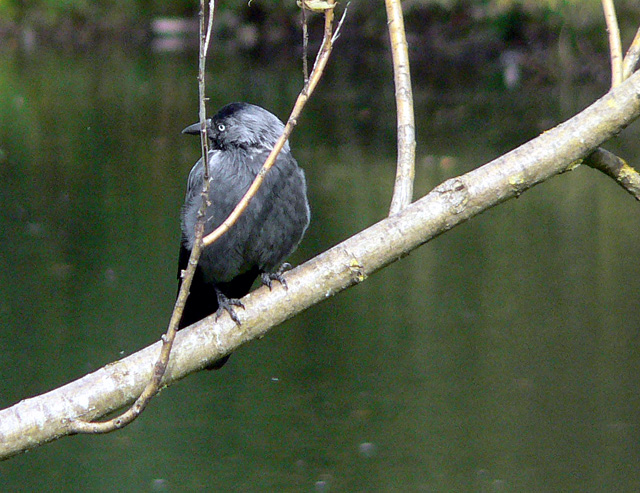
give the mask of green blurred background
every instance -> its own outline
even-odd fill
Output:
[[[590,168],[561,175],[445,234],[357,286],[310,309],[235,353],[222,371],[197,373],[161,393],[136,423],[112,435],[68,437],[0,464],[0,491],[638,491],[640,487],[640,266],[639,205],[612,181]],[[75,34],[55,36],[41,26],[6,31],[0,55],[0,408],[48,391],[153,342],[165,328],[175,296],[179,217],[187,174],[199,155],[198,141],[179,132],[197,119],[197,55],[188,43],[171,43],[147,26],[155,16],[195,12],[191,3],[170,11],[162,2],[116,4],[123,17],[146,24],[140,37],[83,37],[82,19]],[[514,11],[507,2],[454,3],[422,9],[413,1],[407,18],[416,104],[417,149],[416,198],[446,179],[476,168],[575,114],[607,91],[609,80],[606,40],[598,2],[529,2]],[[325,74],[292,137],[292,150],[307,174],[313,219],[293,262],[299,264],[387,215],[395,171],[395,105],[382,2],[367,10],[356,2]],[[299,27],[289,11],[291,31],[265,42],[280,24],[243,11],[240,24],[220,6],[207,77],[210,112],[233,100],[256,102],[285,119],[301,86]],[[635,123],[605,146],[634,164],[640,163],[640,129]],[[5,13],[13,8],[13,21],[37,18],[45,3],[0,2]],[[81,7],[99,15],[110,5],[87,2],[56,4],[52,12]],[[625,26],[639,25],[640,14],[626,1]]]

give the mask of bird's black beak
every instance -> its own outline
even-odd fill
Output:
[[[196,135],[200,134],[200,128],[201,130],[200,122],[191,125],[183,129],[181,133],[185,134]],[[211,120],[207,118],[207,129],[209,129],[211,125]]]

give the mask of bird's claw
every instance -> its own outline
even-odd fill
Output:
[[[240,307],[244,309],[244,305],[239,299],[226,297],[220,290],[216,290],[219,308],[216,312],[216,320],[226,311],[234,322],[238,325],[241,325],[241,322],[233,307],[235,306]]]
[[[273,286],[273,281],[277,281],[281,283],[286,290],[288,287],[286,281],[282,275],[277,273],[263,273],[261,276],[262,283],[267,286],[271,291]]]
[[[282,274],[287,270],[291,269],[291,264],[285,262],[276,272],[270,273],[261,273],[261,279],[262,283],[267,286],[271,290],[273,285],[273,281],[278,281],[285,289],[289,289],[287,283]]]

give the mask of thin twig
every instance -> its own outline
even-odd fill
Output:
[[[206,60],[212,31],[214,6],[214,0],[210,0],[208,22],[205,35],[204,21],[205,17],[204,13],[205,5],[205,0],[201,0],[201,14],[199,17],[200,24],[199,29],[200,36],[199,49],[199,69],[198,74],[199,100],[199,109],[201,148],[204,172],[204,177],[203,204],[206,208],[205,200],[208,195],[209,177],[209,168],[208,157],[209,151],[206,118],[206,94],[205,96]]]
[[[345,6],[342,15],[334,32],[334,34],[332,38],[332,43],[335,43],[340,36],[341,30],[347,14],[349,7],[351,3],[352,2],[348,1]]]
[[[609,40],[611,64],[612,76],[611,88],[615,87],[623,81],[623,65],[621,41],[619,28],[613,0],[602,0],[602,4],[606,23]]]
[[[625,81],[634,71],[640,58],[640,28],[638,28],[635,36],[627,52],[623,61],[623,77]]]
[[[415,124],[408,49],[405,33],[401,3],[400,0],[385,0],[386,6],[393,61],[395,91],[397,111],[397,168],[393,195],[389,214],[393,215],[399,212],[411,203],[413,196],[413,187],[415,172]]]
[[[205,178],[202,196],[203,202],[198,214],[198,220],[196,224],[195,241],[188,264],[188,268],[184,271],[180,290],[167,332],[162,338],[161,354],[154,367],[152,378],[142,393],[129,409],[117,417],[105,422],[89,422],[78,420],[69,422],[69,433],[107,433],[121,428],[129,424],[139,416],[159,389],[168,364],[171,349],[193,277],[202,249],[214,241],[231,227],[244,210],[262,182],[265,174],[275,162],[277,155],[290,135],[306,102],[318,83],[331,52],[333,36],[333,6],[325,10],[325,30],[323,44],[318,54],[309,80],[300,93],[282,136],[276,145],[250,188],[236,208],[223,224],[203,240],[205,214],[207,205],[209,180]],[[210,39],[215,0],[210,0],[209,15],[209,22],[206,35],[202,34],[204,27],[205,0],[201,0],[200,40],[201,44],[199,70],[199,82],[201,137],[205,175],[208,176],[208,143],[206,131],[206,125],[204,61]]]
[[[303,48],[302,60],[303,70],[303,74],[304,86],[308,83],[309,78],[308,65],[308,29],[306,8],[304,8],[304,3],[301,8],[302,34],[303,38],[302,42]]]
[[[285,126],[283,133],[277,142],[248,190],[232,212],[223,223],[203,239],[204,247],[210,245],[230,229],[244,211],[262,183],[266,174],[274,164],[278,155],[291,133],[308,99],[319,82],[332,50],[334,33],[333,28],[333,8],[335,4],[334,0],[329,0],[325,3],[330,6],[324,9],[325,20],[324,35],[322,45],[316,57],[308,82],[299,94],[289,118]]]
[[[129,409],[115,418],[102,422],[88,422],[80,420],[76,420],[69,423],[70,433],[90,433],[97,434],[111,432],[128,425],[139,416],[159,389],[169,361],[170,354],[184,308],[196,267],[203,248],[202,238],[204,234],[204,218],[206,213],[209,184],[209,180],[205,178],[202,194],[202,204],[198,212],[198,219],[195,226],[195,240],[188,263],[188,267],[182,274],[182,280],[180,289],[169,324],[167,331],[162,337],[162,345],[159,357],[154,366],[152,376],[144,390]],[[208,139],[206,131],[205,76],[206,57],[211,36],[215,4],[214,0],[210,0],[208,12],[208,22],[205,35],[204,19],[205,15],[205,0],[201,0],[200,23],[200,45],[199,68],[199,110],[201,129],[202,156],[205,174],[208,178]]]
[[[636,200],[640,201],[640,173],[621,158],[614,154],[602,148],[598,148],[584,159],[583,163],[604,173],[615,180],[623,189],[633,196]]]

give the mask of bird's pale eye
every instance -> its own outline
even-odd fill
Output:
[[[226,126],[224,124],[220,123],[217,126],[218,131],[223,132],[226,130]]]

